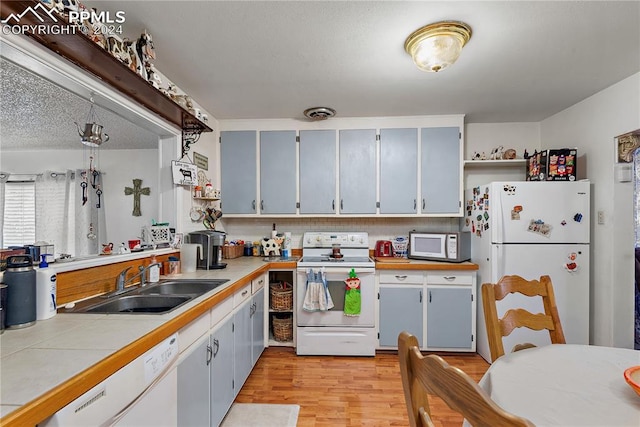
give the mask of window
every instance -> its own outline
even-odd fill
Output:
[[[35,243],[35,183],[31,181],[29,182],[6,182],[5,189],[4,211],[2,233],[2,247],[17,246],[21,246]]]

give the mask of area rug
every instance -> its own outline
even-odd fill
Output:
[[[248,404],[234,403],[220,426],[223,427],[296,427],[300,405],[276,404]]]

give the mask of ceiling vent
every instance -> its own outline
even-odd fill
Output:
[[[308,109],[304,111],[304,116],[314,121],[319,121],[328,119],[335,116],[336,111],[330,108],[326,107],[314,107]]]

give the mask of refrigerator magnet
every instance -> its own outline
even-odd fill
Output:
[[[576,213],[573,218],[575,222],[581,222],[581,221],[583,217],[584,216],[580,213]]]
[[[485,211],[483,217],[484,215],[484,219],[487,220],[489,219],[489,215],[487,211]]]
[[[515,210],[512,210],[511,213],[511,220],[520,220],[520,213]]]
[[[570,263],[565,263],[565,265],[564,266],[567,271],[571,272],[575,272],[578,270],[578,266],[577,263],[573,262],[568,262]]]
[[[565,226],[567,224],[566,220],[562,220],[561,223],[562,226]]]

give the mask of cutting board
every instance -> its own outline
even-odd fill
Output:
[[[385,263],[408,263],[411,261],[407,259],[406,258],[392,257],[374,257],[374,258],[376,262]]]

